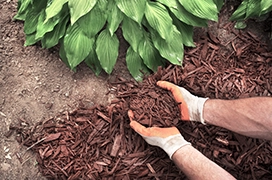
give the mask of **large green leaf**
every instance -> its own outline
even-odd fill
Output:
[[[108,20],[107,18],[108,24],[108,28],[112,36],[113,34],[118,28],[120,23],[122,22],[124,15],[117,6],[114,1],[110,1],[114,3],[111,3],[112,6],[111,7],[110,13],[108,15]]]
[[[85,59],[88,55],[92,47],[94,42],[94,38],[91,39],[85,35],[76,22],[74,25],[69,27],[67,30],[67,32],[64,38],[64,49],[66,53],[67,58],[70,66],[72,70],[73,69]]]
[[[261,10],[262,10],[260,14],[260,15],[265,14],[271,11],[272,11],[272,1],[270,0],[261,0]]]
[[[93,37],[102,29],[106,22],[106,18],[105,14],[98,6],[99,3],[97,3],[93,9],[81,18],[78,20],[78,24],[84,33],[89,37]]]
[[[67,58],[66,53],[64,49],[64,41],[63,43],[64,39],[63,37],[60,41],[60,47],[59,54],[61,59],[67,66],[68,67],[71,69],[70,65]],[[74,69],[76,68],[72,69],[74,71],[77,69]]]
[[[27,34],[31,34],[35,32],[37,27],[39,16],[39,12],[35,11],[33,7],[32,10],[29,11],[26,16],[24,24],[24,33]]]
[[[170,7],[170,11],[181,21],[189,25],[200,27],[206,27],[207,25],[207,20],[201,18],[196,16],[189,12],[181,5],[176,1],[178,0],[173,0],[172,3],[176,3],[177,8],[174,8]]]
[[[169,34],[171,34],[173,30],[172,18],[170,16],[167,10],[164,6],[157,2],[149,2],[149,0],[146,6],[145,16],[150,26],[158,32],[162,38],[168,40],[169,38]]]
[[[107,14],[108,8],[108,6],[112,0],[98,0],[97,3],[98,8],[106,14]]]
[[[152,42],[153,40],[154,45],[159,52],[161,56],[168,60],[169,61],[173,64],[177,65],[181,65],[182,63],[183,57],[183,53],[184,49],[183,48],[182,37],[180,33],[177,29],[174,29],[172,38],[173,37],[169,43],[167,42],[158,35],[155,31],[153,32],[151,32]]]
[[[29,46],[34,44],[39,41],[39,39],[35,39],[35,32],[31,34],[26,34],[25,37],[26,35],[25,39],[26,38],[24,45],[25,46]]]
[[[96,43],[96,53],[103,69],[109,74],[111,73],[116,62],[118,55],[119,43],[118,39],[116,35],[111,36],[110,32],[106,29],[102,31],[97,38]]]
[[[115,0],[118,7],[125,15],[134,20],[140,24],[144,15],[146,3],[146,0]]]
[[[138,51],[140,55],[143,60],[145,65],[150,69],[155,72],[159,66],[164,66],[163,60],[159,54],[159,53],[154,46],[150,38],[150,34],[146,33],[145,33],[142,39],[139,44],[138,49]]]
[[[125,39],[132,47],[135,52],[137,52],[139,42],[140,42],[143,36],[143,31],[140,26],[139,24],[138,24],[134,21],[127,17],[125,17],[122,24],[122,29],[123,35]]]
[[[193,26],[186,24],[180,21],[175,17],[172,16],[173,20],[173,22],[177,28],[181,35],[182,42],[185,46],[194,47],[195,47],[195,45],[193,39]]]
[[[55,27],[54,30],[45,34],[41,41],[42,43],[42,47],[45,48],[50,48],[58,44],[59,40],[60,39],[64,36],[66,29],[67,24],[69,19],[69,16],[62,16],[59,22]]]
[[[143,73],[147,74],[149,71],[148,69],[143,62],[143,61],[138,53],[135,52],[132,47],[129,47],[126,54],[126,61],[127,67],[130,73],[133,77],[135,80],[140,81],[142,80],[144,74]]]
[[[232,15],[230,18],[230,20],[242,20],[246,19],[250,17],[258,17],[261,11],[261,4],[259,0],[243,0],[239,7],[237,9]]]
[[[246,15],[246,7],[243,3],[246,1],[244,0],[231,16],[230,19],[232,21],[236,20],[240,20],[245,19]]]
[[[26,13],[27,15],[29,9],[31,8],[32,0],[25,0],[21,1],[18,1],[18,11],[14,18],[18,20],[25,20],[26,16]]]
[[[246,17],[244,18],[254,17],[258,17],[260,12],[261,12],[261,5],[260,0],[249,0],[247,4],[246,13]]]
[[[63,5],[67,3],[69,1],[67,0],[53,0],[52,3],[53,4],[51,4],[46,8],[45,13],[46,11],[46,16],[45,23],[51,18],[57,15],[62,9]],[[67,10],[68,12],[68,9]]]
[[[218,19],[218,10],[216,5],[213,0],[179,0],[179,1],[184,8],[188,11],[196,16],[201,17],[199,18],[207,19],[215,21],[219,20]]]
[[[70,9],[71,19],[71,25],[72,25],[81,17],[85,15],[94,7],[97,2],[97,0],[69,0],[68,3]]]
[[[220,11],[224,3],[224,0],[213,0],[217,7],[218,11]]]
[[[55,26],[60,24],[65,27],[66,24],[61,24],[63,19],[67,17],[69,14],[68,6],[66,5],[64,5],[62,11],[61,11],[55,16],[46,21],[45,16],[46,12],[44,10],[40,15],[38,21],[38,23],[36,31],[37,31],[36,35],[36,39],[42,38],[46,33],[51,32],[54,28]]]
[[[97,76],[101,73],[102,69],[100,62],[96,54],[95,49],[95,42],[89,54],[84,61],[85,61],[85,62],[93,71]]]
[[[36,31],[37,26],[39,17],[41,13],[44,13],[44,10],[46,6],[46,1],[42,0],[44,1],[34,1],[32,7],[31,5],[31,9],[29,9],[25,19],[24,28],[25,35],[26,34],[31,34]]]

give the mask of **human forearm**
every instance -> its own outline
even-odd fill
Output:
[[[204,104],[203,115],[206,123],[226,128],[237,133],[256,138],[260,138],[265,139],[272,140],[272,98],[268,97],[257,97],[253,98],[250,98],[234,100],[222,100],[210,99]]]
[[[214,180],[223,179],[227,180],[234,179],[236,179],[226,171],[216,164],[207,158],[201,153],[193,147],[191,145],[187,145],[179,149],[173,154],[172,158],[174,162],[185,174],[189,179]]]

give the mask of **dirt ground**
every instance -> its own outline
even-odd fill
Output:
[[[97,104],[107,104],[114,98],[112,94],[108,94],[109,90],[108,81],[117,76],[121,76],[125,78],[131,78],[126,68],[124,57],[125,48],[121,48],[118,62],[111,76],[103,73],[97,78],[85,64],[80,65],[75,73],[71,71],[60,61],[57,50],[49,50],[43,49],[39,46],[23,47],[24,42],[23,23],[21,22],[12,20],[16,12],[17,0],[0,0],[0,97],[0,179],[18,180],[21,179],[44,179],[38,172],[37,164],[34,156],[29,151],[24,158],[26,160],[22,163],[16,158],[16,153],[25,150],[25,147],[20,147],[14,137],[6,138],[4,135],[12,123],[17,123],[19,119],[24,120],[32,124],[41,120],[50,118],[60,112],[67,110],[73,109],[81,99],[86,104],[92,105]],[[229,39],[231,35],[220,29],[212,32],[220,39]],[[214,30],[218,26],[213,23],[209,28]]]
[[[116,75],[131,78],[123,61],[119,61],[112,75],[102,74],[97,78],[85,64],[80,65],[75,73],[70,71],[58,57],[58,52],[54,50],[47,50],[43,49],[39,46],[23,47],[24,41],[23,22],[15,21],[12,20],[16,12],[17,0],[0,0],[0,68],[0,168],[0,179],[40,179],[40,175],[37,174],[36,162],[34,157],[29,153],[29,159],[22,165],[15,156],[16,152],[21,151],[25,147],[20,147],[14,138],[7,138],[3,135],[7,132],[10,124],[18,122],[18,119],[25,119],[31,124],[38,121],[49,118],[64,110],[73,109],[81,99],[88,105],[101,104],[107,104],[112,100],[112,94],[106,95],[109,90],[108,84],[108,80]],[[119,59],[123,59],[121,51]]]

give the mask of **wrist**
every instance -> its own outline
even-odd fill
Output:
[[[170,158],[171,160],[173,155],[177,150],[178,150],[182,148],[187,145],[191,145],[191,143],[187,142],[183,137],[181,134],[176,134],[176,135],[168,137],[168,139],[167,137],[165,143],[162,147],[163,150],[167,153]]]
[[[198,114],[199,119],[198,119],[201,123],[205,125],[206,124],[205,121],[203,112],[204,110],[204,105],[208,99],[209,98],[198,98],[197,108],[198,106],[197,110],[198,109],[197,115]]]

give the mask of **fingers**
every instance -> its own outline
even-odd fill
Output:
[[[181,103],[179,106],[181,110],[181,119],[184,120],[188,120],[190,119],[189,116],[188,108],[187,103],[186,103],[180,90],[179,87],[172,83],[165,81],[158,81],[157,84],[158,86],[167,90],[171,91],[171,92],[173,95],[176,102]]]
[[[182,95],[178,87],[178,86],[175,85],[169,82],[165,81],[159,81],[158,80],[157,85],[160,87],[167,90],[171,91],[175,99],[178,103],[181,102],[185,101],[184,100]]]
[[[176,87],[177,86],[172,83],[165,81],[159,81],[158,80],[157,85],[164,89],[168,90],[172,92]]]
[[[139,134],[143,136],[150,136],[149,132],[148,134],[148,129],[139,123],[135,121],[131,121],[130,123],[130,127]]]
[[[132,110],[129,110],[128,112],[128,116],[131,122],[132,121],[134,120],[134,114]]]
[[[139,123],[134,120],[134,114],[132,110],[130,110],[129,109],[128,114],[130,121],[130,125],[132,129],[133,129],[138,133],[142,135],[146,135],[145,136],[147,135],[146,130],[148,128],[146,128]]]
[[[165,128],[154,127],[148,128],[145,127],[139,123],[135,121],[131,121],[130,125],[132,129],[133,129],[139,134],[142,136],[149,137],[155,137],[166,138],[170,136],[177,135],[175,134],[180,134],[179,130],[175,127]]]
[[[133,130],[134,130],[139,134],[142,136],[151,137],[158,137],[165,138],[173,135],[180,134],[180,133],[176,127],[164,128],[155,127],[147,128],[136,121],[132,120],[131,119],[130,126]],[[130,118],[131,118],[133,113],[130,109],[128,113]]]

